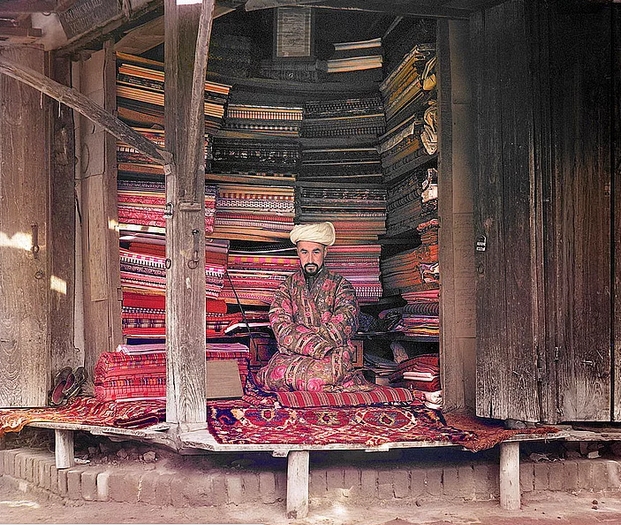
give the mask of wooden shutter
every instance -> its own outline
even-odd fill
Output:
[[[511,418],[534,421],[539,420],[538,361],[538,323],[537,306],[538,292],[536,238],[533,226],[536,212],[533,201],[534,182],[531,156],[533,96],[528,75],[529,41],[523,2],[512,1],[485,11],[473,21],[473,59],[475,63],[477,112],[477,188],[475,194],[476,211],[475,226],[476,244],[475,261],[477,273],[477,388],[476,411],[479,416],[502,419]]]
[[[547,414],[545,419],[563,421],[607,421],[611,419],[612,373],[611,335],[612,317],[611,289],[612,267],[611,195],[612,85],[611,6],[586,2],[554,2],[540,9],[541,34],[548,39],[548,56],[540,56],[542,106],[546,105],[549,137],[545,145],[550,154],[541,162],[546,178],[544,201],[545,242],[543,246],[546,282],[547,369],[551,380],[548,396],[555,396],[556,412]]]
[[[45,120],[42,115],[47,99],[34,89],[4,75],[0,75],[0,173],[0,278],[0,406],[46,406],[47,389],[51,381],[48,372],[50,356],[48,333],[48,296],[50,288],[50,276],[48,270],[49,245],[48,210],[48,188]],[[0,49],[2,57],[42,72],[45,63],[43,51],[26,47]]]
[[[612,271],[613,265],[612,181],[611,170],[613,92],[612,88],[611,7],[584,2],[531,2],[511,1],[486,11],[472,21],[478,110],[477,133],[478,148],[476,218],[477,252],[477,414],[485,417],[550,421],[605,421],[620,413],[612,399],[613,349]]]

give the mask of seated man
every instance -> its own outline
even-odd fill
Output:
[[[339,391],[359,389],[365,382],[361,374],[356,372],[351,363],[355,352],[349,338],[357,332],[359,308],[354,288],[345,278],[328,270],[323,263],[329,247],[335,243],[335,230],[331,222],[314,224],[297,225],[291,230],[290,239],[296,246],[301,268],[285,280],[276,291],[269,312],[270,323],[277,341],[278,351],[257,374],[257,383],[263,388],[270,391],[288,390]]]

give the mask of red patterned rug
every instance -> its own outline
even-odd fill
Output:
[[[6,432],[18,432],[27,424],[35,422],[57,422],[123,428],[141,428],[152,425],[165,420],[166,404],[165,400],[137,400],[129,402],[121,402],[111,401],[101,402],[92,397],[74,397],[63,407],[49,407],[22,409],[0,409],[0,437]]]
[[[477,438],[473,433],[446,426],[439,412],[427,408],[416,399],[412,404],[401,406],[329,407],[299,408],[286,408],[274,406],[245,406],[237,400],[208,405],[208,428],[220,443],[235,444],[309,444],[316,445],[339,444],[360,444],[371,447],[388,443],[416,441],[446,442],[466,445]]]

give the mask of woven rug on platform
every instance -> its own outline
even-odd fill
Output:
[[[439,442],[456,444],[474,452],[488,449],[505,440],[520,434],[550,434],[556,432],[555,427],[538,427],[515,430],[504,429],[502,421],[490,422],[474,417],[460,417],[453,413],[448,423],[441,411],[428,408],[424,403],[424,392],[412,390],[412,399],[369,406],[333,406],[283,407],[279,396],[262,391],[249,375],[245,388],[245,396],[240,400],[209,401],[207,408],[207,418],[208,428],[217,441],[224,444],[310,444],[317,445],[340,444],[362,444],[366,446],[377,446],[388,443],[405,442]]]
[[[166,401],[162,400],[136,400],[129,402],[119,402],[111,401],[101,402],[92,397],[77,397],[70,400],[65,406],[18,409],[0,409],[0,437],[6,432],[18,432],[23,429],[25,425],[35,422],[57,422],[123,428],[141,428],[155,424],[165,420]]]
[[[207,405],[207,427],[218,442],[226,444],[308,444],[317,445],[340,444],[360,444],[371,447],[389,443],[422,441],[452,443],[474,452],[491,448],[501,442],[520,434],[550,435],[558,431],[555,427],[536,427],[513,430],[505,429],[501,421],[482,420],[476,417],[450,413],[445,418],[441,412],[427,408],[417,395],[411,402],[377,406],[286,408],[279,405],[275,396],[263,396],[251,391],[238,400],[209,401]],[[121,402],[113,401],[99,401],[92,397],[76,397],[63,407],[19,408],[0,409],[0,437],[7,432],[18,432],[28,424],[35,422],[51,422],[122,428],[144,428],[165,421],[166,401],[157,399]]]
[[[305,444],[319,445],[338,444],[361,444],[367,446],[376,446],[393,442],[426,441],[450,442],[460,444],[466,443],[475,437],[470,432],[449,427],[443,421],[439,412],[426,408],[421,401],[415,400],[407,406],[332,407],[292,408],[246,405],[237,401],[223,401],[208,405],[208,428],[220,443],[235,444]]]

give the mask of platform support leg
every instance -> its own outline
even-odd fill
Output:
[[[75,463],[74,458],[74,431],[70,430],[55,430],[55,461],[57,469],[63,469],[72,467]]]
[[[500,477],[499,481],[500,495],[500,506],[505,509],[510,510],[517,510],[521,508],[520,473],[520,465],[519,458],[520,446],[519,442],[504,442],[500,444]]]
[[[287,487],[286,508],[288,518],[293,519],[305,518],[308,513],[309,497],[309,451],[301,450],[303,451],[290,451],[288,455]]]

